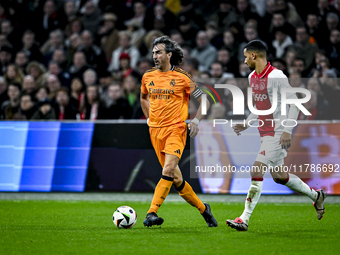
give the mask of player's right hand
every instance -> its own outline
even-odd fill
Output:
[[[238,136],[242,134],[240,132],[245,130],[249,127],[247,126],[242,125],[244,124],[235,124],[237,125],[233,126],[234,131]]]
[[[190,131],[189,135],[192,139],[193,138],[198,134],[199,129],[197,125],[195,123],[191,122],[188,124],[188,128]]]

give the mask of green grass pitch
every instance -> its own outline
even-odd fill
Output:
[[[145,228],[142,223],[150,203],[137,202],[71,201],[1,200],[0,205],[0,254],[6,255],[15,254],[173,254],[177,255],[186,254],[333,254],[339,254],[340,248],[340,204],[326,204],[326,212],[324,217],[321,221],[317,220],[315,211],[312,204],[273,204],[259,203],[251,219],[248,232],[238,232],[226,226],[225,221],[228,218],[232,219],[240,215],[243,209],[243,203],[210,203],[214,214],[219,224],[218,228],[208,228],[197,210],[184,202],[165,202],[160,209],[158,214],[166,220],[161,227]],[[136,210],[138,218],[136,225],[131,229],[119,229],[115,227],[112,221],[113,210],[122,205],[129,205]]]

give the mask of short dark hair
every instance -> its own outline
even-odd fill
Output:
[[[17,87],[19,90],[20,92],[22,89],[21,84],[16,82],[13,82],[9,83],[8,87],[11,86]]]
[[[246,51],[255,52],[261,52],[266,53],[267,49],[265,45],[262,41],[258,40],[255,40],[251,41],[247,44],[245,45],[244,49],[246,49]]]
[[[153,43],[153,47],[159,44],[164,44],[166,53],[172,52],[172,55],[170,59],[170,64],[176,66],[181,64],[184,56],[184,53],[182,49],[176,42],[172,40],[167,36],[163,36],[156,38],[154,42]]]
[[[186,64],[191,65],[197,70],[199,67],[199,61],[195,58],[186,58],[184,61]]]

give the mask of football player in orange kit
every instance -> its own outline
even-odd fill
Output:
[[[163,36],[156,39],[153,44],[153,59],[156,66],[149,70],[143,75],[141,87],[141,105],[148,122],[151,141],[162,167],[162,177],[156,187],[151,205],[144,222],[144,226],[160,225],[164,222],[163,218],[157,216],[158,210],[167,196],[173,184],[181,196],[190,204],[198,209],[204,218],[209,227],[217,227],[217,222],[211,212],[210,205],[201,201],[188,183],[183,178],[178,163],[185,147],[187,131],[187,125],[185,122],[188,116],[189,94],[201,102],[195,118],[188,125],[190,132],[190,137],[195,137],[199,130],[197,126],[202,117],[201,108],[204,107],[209,108],[209,103],[202,105],[201,97],[202,91],[196,84],[191,75],[177,66],[182,62],[183,56],[183,51],[178,45],[167,36]]]

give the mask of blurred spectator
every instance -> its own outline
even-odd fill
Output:
[[[272,66],[273,66],[278,69],[284,72],[285,75],[288,75],[287,69],[287,65],[285,61],[284,60],[280,58],[277,58],[275,59],[271,62]]]
[[[310,91],[314,91],[316,93],[317,97],[317,105],[316,107],[317,111],[315,119],[322,120],[326,120],[331,118],[331,116],[329,116],[329,103],[324,96],[324,95],[321,89],[322,84],[321,84],[319,79],[317,78],[310,78],[308,80],[306,88]]]
[[[218,9],[210,18],[211,21],[215,21],[220,29],[223,30],[227,28],[233,23],[238,21],[238,18],[234,7],[233,6],[233,1],[231,0],[219,0]]]
[[[119,47],[119,38],[118,33],[120,32],[116,29],[115,25],[117,20],[117,16],[115,14],[111,13],[105,13],[103,16],[103,22],[102,26],[100,26],[97,33],[97,37],[104,52],[107,62],[111,62],[112,52],[115,50]]]
[[[314,44],[310,44],[309,41],[309,36],[307,32],[306,27],[302,26],[300,26],[296,28],[296,41],[290,48],[296,51],[298,57],[303,59],[305,62],[305,69],[308,70],[312,67],[313,60],[315,51],[319,48]]]
[[[32,95],[28,94],[23,94],[21,97],[20,101],[20,105],[19,112],[21,114],[25,117],[26,120],[30,120],[35,112],[37,111],[37,107],[34,102],[32,98]]]
[[[22,71],[14,64],[9,64],[7,67],[6,72],[4,76],[5,79],[7,84],[14,83],[12,82],[21,84],[23,80],[24,75]]]
[[[92,85],[96,85],[97,83],[97,73],[92,69],[87,69],[83,74],[83,79],[85,87],[91,86]]]
[[[71,79],[76,78],[83,79],[83,74],[89,67],[87,63],[85,53],[81,51],[74,53],[73,60],[71,67],[70,65],[69,72],[71,76]]]
[[[109,106],[105,111],[102,117],[102,118],[107,119],[130,119],[132,114],[132,109],[127,99],[124,99],[122,96],[123,93],[121,88],[119,84],[110,84],[108,88],[108,95],[111,101],[110,105]]]
[[[69,87],[70,83],[71,77],[69,73],[63,71],[58,62],[51,60],[48,65],[48,72],[49,74],[53,74],[58,77],[59,81],[61,82],[61,86],[68,87]]]
[[[70,103],[69,89],[62,87],[57,90],[56,95],[56,104],[54,108],[55,110],[56,116],[58,120],[73,119],[77,119],[77,115],[79,114],[78,110],[73,107]]]
[[[43,13],[39,18],[38,16],[37,22],[35,27],[37,36],[40,43],[44,43],[48,38],[49,33],[54,30],[59,29],[63,29],[65,26],[66,20],[62,20],[62,19],[61,15],[57,12],[57,8],[55,2],[52,0],[46,0],[43,7]]]
[[[130,106],[133,108],[138,104],[139,100],[139,91],[140,83],[139,85],[135,77],[131,75],[129,75],[124,79],[123,84],[123,93],[124,97],[128,100]]]
[[[291,39],[295,40],[295,27],[288,22],[287,22],[285,17],[283,13],[281,11],[277,11],[273,13],[271,23],[269,29],[269,34],[265,35],[265,39],[269,41],[274,39],[275,37],[275,29],[280,28],[284,28],[286,34],[290,36],[292,38]]]
[[[205,24],[205,20],[203,16],[200,14],[198,9],[193,7],[195,6],[194,5],[192,0],[180,0],[181,7],[181,11],[177,14],[178,19],[181,20],[182,18],[183,17],[188,18],[194,24],[192,25],[196,27],[200,30],[204,29]],[[177,19],[177,22],[178,24],[178,20]]]
[[[4,102],[9,99],[8,97],[7,88],[7,84],[5,80],[1,75],[0,77],[0,108],[3,103]]]
[[[79,107],[83,104],[85,95],[84,90],[85,92],[85,87],[81,80],[79,78],[76,78],[72,79],[70,87],[71,89],[71,99],[73,99],[77,101],[77,105],[76,108],[79,109]]]
[[[296,59],[297,55],[296,51],[293,49],[288,48],[287,53],[286,51],[285,57],[284,59],[287,65],[287,71],[288,73],[292,73],[293,72],[293,68],[294,60]]]
[[[36,91],[36,85],[35,81],[31,75],[26,75],[23,80],[22,86],[22,90],[25,94],[29,94],[29,95],[33,96]]]
[[[306,67],[304,59],[300,58],[297,58],[293,60],[293,65],[292,63],[293,71],[296,73],[300,74],[303,78],[307,77],[308,73],[306,70]]]
[[[38,62],[34,61],[33,61],[28,64],[26,71],[27,74],[32,76],[35,81],[36,85],[38,88],[44,86],[46,83],[46,70],[44,66]]]
[[[29,61],[25,53],[26,52],[20,51],[19,50],[16,54],[15,60],[15,64],[21,71],[21,72],[25,74],[27,65]]]
[[[282,11],[287,21],[295,27],[303,25],[303,22],[300,16],[297,12],[295,7],[292,3],[287,1],[288,0],[276,0],[276,10],[278,11]]]
[[[75,33],[79,35],[81,34],[84,29],[84,26],[81,18],[77,17],[69,21],[69,22],[66,27],[65,31],[65,35],[69,37],[71,35]]]
[[[317,95],[313,90],[309,90],[310,94],[311,92],[311,97],[309,101],[303,104],[303,106],[312,114],[310,115],[306,115],[300,111],[298,118],[298,120],[313,120],[317,119],[318,112],[317,105],[318,104]]]
[[[232,57],[238,56],[238,44],[236,40],[235,39],[234,35],[231,30],[226,30],[223,34],[223,41],[224,45],[223,46],[227,49],[228,49]]]
[[[127,76],[132,75],[136,77],[140,76],[139,75],[136,71],[134,71],[130,65],[130,56],[126,53],[122,52],[119,58],[119,70],[113,73],[113,76],[116,81],[121,81],[127,77]]]
[[[102,18],[100,9],[95,5],[93,0],[88,0],[85,5],[85,13],[82,17],[82,21],[85,29],[89,31],[92,35],[96,34],[96,33],[98,29]]]
[[[22,43],[23,45],[21,51],[25,52],[25,54],[29,59],[29,61],[37,61],[41,63],[44,61],[43,56],[39,49],[38,45],[36,44],[35,37],[35,33],[34,33],[30,30],[26,30],[23,35],[22,38]]]
[[[320,31],[320,23],[318,19],[318,17],[316,13],[309,13],[307,16],[306,22],[307,32],[310,36],[310,41],[315,42],[316,42],[321,46],[323,38],[322,37],[322,31]]]
[[[68,41],[69,39],[69,45],[68,45],[66,50],[67,66],[70,66],[72,63],[74,55],[78,48],[81,44],[81,38],[79,34],[75,33],[74,33],[70,35]]]
[[[138,24],[139,28],[140,26],[141,28],[144,23],[146,8],[146,7],[143,1],[136,0],[133,4],[133,9],[134,15],[132,19],[128,20],[128,22],[131,22],[135,24]]]
[[[121,31],[119,34],[119,41],[120,47],[115,50],[112,54],[112,57],[111,62],[108,68],[108,71],[111,72],[117,70],[119,70],[119,59],[122,53],[127,53],[130,57],[130,66],[135,69],[138,59],[140,58],[140,54],[137,48],[136,47],[131,45],[130,40],[131,40],[129,32],[125,31]]]
[[[253,40],[260,40],[258,36],[257,26],[256,28],[254,25],[249,24],[245,26],[244,33],[245,41],[241,43],[239,47],[238,58],[239,62],[243,62],[244,60],[244,48],[246,44]],[[264,41],[263,43],[266,45],[266,44]],[[247,0],[243,0],[245,1]]]
[[[220,49],[223,45],[223,40],[222,35],[219,31],[219,28],[216,22],[212,21],[210,21],[206,23],[205,30],[207,34],[207,35],[212,46],[213,46],[218,49]]]
[[[187,45],[189,45],[192,49],[195,45],[195,39],[197,34],[199,30],[197,26],[193,25],[193,22],[190,17],[183,15],[179,15],[177,18],[176,24],[176,29],[181,33],[182,37]]]
[[[170,11],[166,9],[164,5],[162,3],[158,3],[154,6],[153,11],[147,11],[146,15],[144,19],[144,27],[147,31],[154,30],[154,29],[159,30],[159,27],[157,27],[157,23],[158,21],[162,21],[164,25],[165,28],[170,31],[174,28],[174,21],[176,18],[174,14]]]
[[[193,49],[191,53],[191,57],[195,58],[199,61],[200,65],[199,66],[199,71],[205,71],[209,70],[210,67],[214,60],[216,59],[217,55],[217,50],[209,43],[209,39],[207,34],[205,31],[201,31],[197,34],[196,41],[197,47]]]
[[[136,69],[140,76],[142,76],[145,72],[153,67],[153,63],[150,59],[146,58],[142,58],[138,61],[137,65],[137,69]]]
[[[55,120],[56,118],[56,116],[54,108],[51,106],[51,102],[47,99],[43,100],[45,101],[38,102],[38,109],[33,115],[31,119],[32,120]]]
[[[77,50],[85,53],[86,61],[87,59],[87,64],[91,66],[92,68],[96,70],[96,71],[99,76],[103,76],[106,74],[107,64],[105,55],[101,48],[93,44],[93,38],[91,32],[87,30],[84,30],[81,35],[82,43],[78,48]]]
[[[182,68],[185,70],[190,74],[192,75],[194,79],[195,79],[199,78],[200,74],[199,70],[198,69],[199,67],[199,63],[197,59],[195,58],[187,58],[183,61]]]
[[[225,81],[229,78],[233,78],[234,76],[232,73],[228,73],[223,71],[223,66],[220,62],[216,61],[211,64],[211,71],[210,71],[213,84],[225,84]]]
[[[338,69],[339,72],[340,70],[340,63],[339,59],[340,55],[340,31],[337,29],[333,29],[330,34],[330,43],[325,47],[326,55],[328,58],[330,62],[331,66],[332,66]]]
[[[262,23],[262,19],[261,18],[257,13],[252,10],[252,8],[255,9],[251,5],[249,0],[237,0],[236,6],[237,22],[243,26],[250,20],[255,20],[259,22],[260,23]]]
[[[49,89],[49,93],[48,97],[51,102],[53,102],[55,100],[57,91],[61,88],[61,84],[60,81],[57,76],[53,74],[49,74],[47,78],[47,88]]]
[[[289,75],[289,82],[291,86],[291,87],[300,88],[304,88],[307,86],[303,83],[303,79],[301,78],[301,74],[299,73],[294,72]]]
[[[152,46],[155,39],[161,36],[163,36],[163,33],[160,31],[156,30],[152,30],[148,32],[144,38],[144,41],[139,49],[140,54],[145,57],[151,59],[152,59]]]
[[[146,30],[142,27],[139,21],[133,19],[126,22],[125,23],[127,30],[130,34],[130,39],[131,37],[130,43],[131,45],[136,47],[137,48],[140,46],[143,40],[145,33],[146,35]]]
[[[238,76],[238,62],[236,57],[232,57],[228,49],[224,48],[220,48],[222,49],[218,50],[217,59],[223,66],[223,71],[225,72],[232,73],[236,76]]]
[[[9,99],[1,104],[1,119],[7,119],[5,120],[12,119],[14,114],[18,112],[19,108],[20,98],[21,89],[21,85],[17,83],[12,83],[8,85],[8,89],[7,91]]]
[[[178,45],[182,46],[186,43],[185,42],[183,38],[181,33],[177,30],[172,30],[170,34],[170,36],[171,40],[175,41]]]
[[[320,79],[322,83],[321,87],[323,94],[329,103],[330,107],[329,108],[330,119],[340,119],[340,113],[338,109],[340,108],[340,99],[339,101],[340,96],[340,92],[339,87],[337,83],[336,73],[332,69],[328,69],[324,71],[323,75],[324,76]]]
[[[335,8],[331,5],[329,4],[329,0],[318,0],[317,6],[318,19],[323,23],[327,22],[326,21],[326,18],[327,14],[331,12],[335,13],[337,12]]]
[[[40,52],[43,54],[44,58],[44,64],[47,65],[48,63],[52,58],[52,56],[55,50],[58,49],[63,49],[64,47],[64,37],[62,31],[59,29],[51,32],[50,33],[49,38],[40,49]]]
[[[80,109],[80,118],[83,120],[95,120],[101,116],[103,110],[105,111],[104,107],[100,101],[99,94],[97,86],[94,85],[90,85],[86,87],[85,96],[84,102]]]
[[[285,54],[289,46],[293,45],[293,42],[290,36],[289,36],[285,27],[278,27],[273,30],[273,33],[275,38],[272,42],[272,52],[274,57],[277,58],[282,58]]]
[[[11,62],[12,58],[12,54],[13,50],[8,46],[2,46],[0,49],[0,75],[4,75],[6,73],[7,67]]]
[[[36,91],[35,96],[35,98],[37,102],[41,102],[47,100],[48,100],[49,90],[48,88],[44,86],[45,87],[41,87]]]
[[[55,49],[52,55],[52,60],[56,62],[59,66],[59,67],[65,71],[66,71],[67,67],[68,67],[68,63],[66,57],[65,51],[62,49]]]
[[[63,9],[67,19],[67,22],[69,22],[76,18],[77,16],[77,10],[75,1],[71,0],[66,0],[63,5]]]
[[[16,34],[10,20],[6,19],[5,19],[1,21],[1,34],[5,35],[7,40],[14,49],[16,49],[19,47],[17,38],[18,34]]]
[[[251,72],[251,71],[248,65],[243,62],[242,61],[239,65],[239,73],[241,78],[248,78],[248,76]]]

